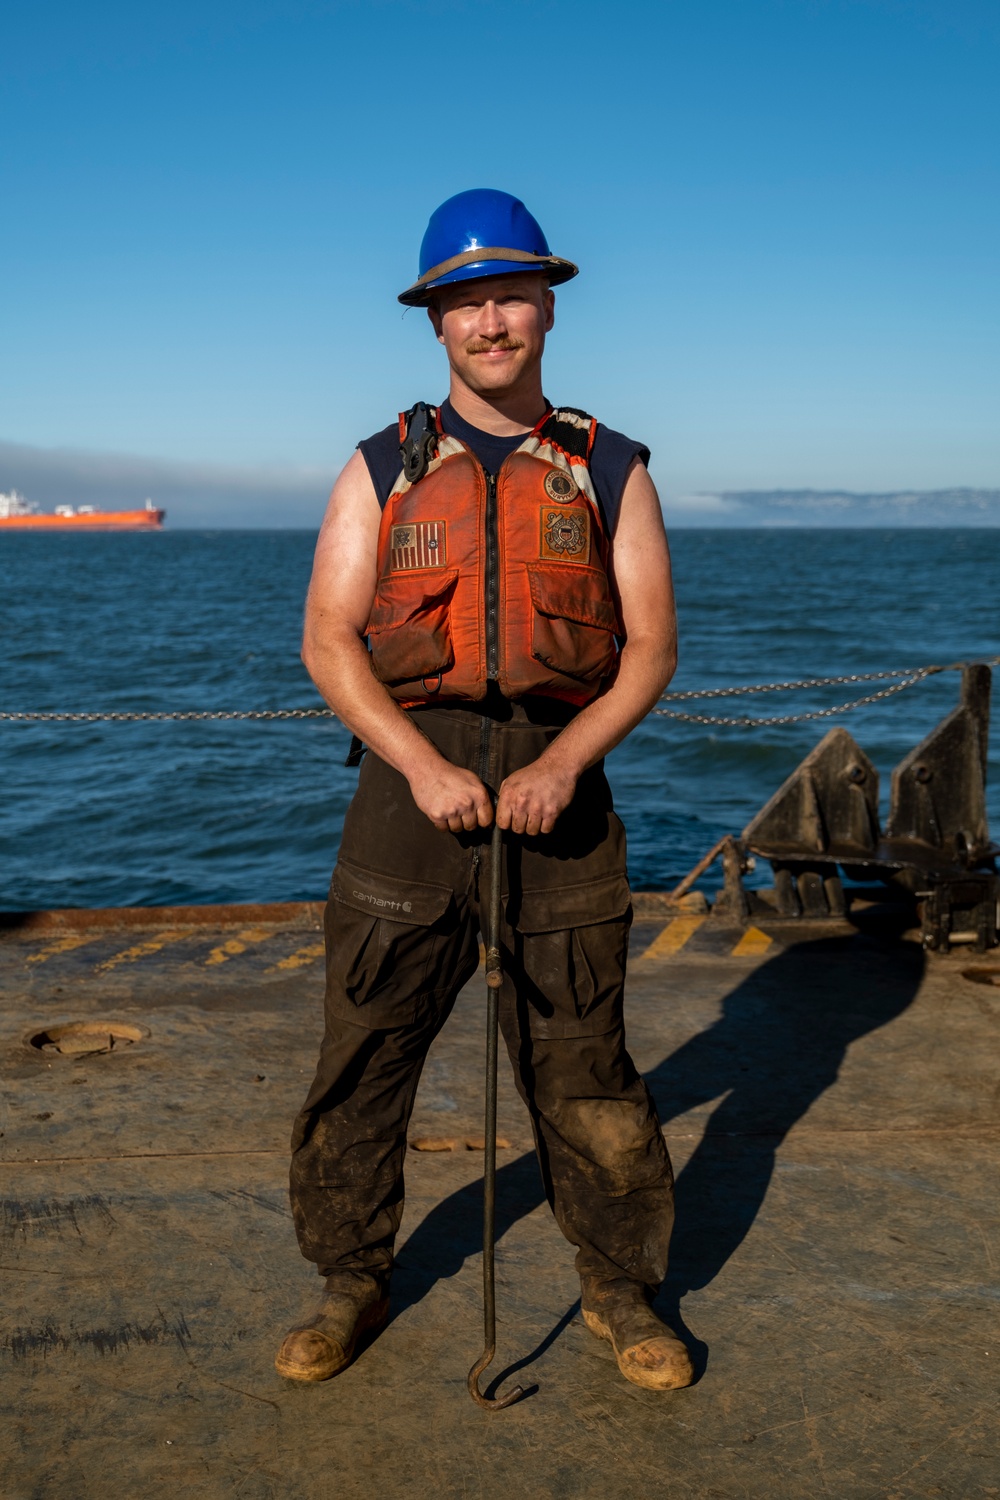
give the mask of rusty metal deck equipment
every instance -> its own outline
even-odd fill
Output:
[[[879,771],[842,726],[831,730],[772,797],[728,850],[726,894],[730,909],[748,916],[751,903],[739,893],[740,862],[748,853],[769,859],[773,868],[778,912],[782,917],[842,918],[846,909],[841,872],[853,881],[878,882],[917,904],[926,948],[945,951],[954,943],[968,943],[978,952],[996,946],[1000,884],[994,863],[1000,849],[989,837],[985,799],[991,679],[990,667],[972,664],[963,670],[960,703],[893,770],[889,814],[884,830],[879,827]]]

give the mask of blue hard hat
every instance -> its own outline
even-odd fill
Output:
[[[579,273],[576,264],[552,255],[540,225],[519,199],[495,189],[472,189],[444,201],[431,216],[421,245],[418,280],[398,297],[399,302],[412,306],[427,305],[435,288],[455,282],[480,279],[527,270],[544,271],[550,286],[565,282]]]

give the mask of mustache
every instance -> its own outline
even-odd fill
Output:
[[[514,351],[524,347],[524,341],[508,336],[493,340],[482,339],[472,341],[466,344],[465,350],[468,355],[494,350],[507,351]]]

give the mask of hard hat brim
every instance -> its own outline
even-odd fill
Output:
[[[435,268],[398,296],[398,301],[405,306],[425,306],[432,300],[434,291],[439,287],[460,282],[485,279],[529,271],[544,274],[550,286],[562,284],[576,276],[579,269],[573,262],[554,256],[532,256],[519,252],[517,258],[489,259],[472,262],[445,270],[439,275],[434,275]]]

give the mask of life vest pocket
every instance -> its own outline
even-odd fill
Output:
[[[391,686],[407,682],[438,678],[453,666],[455,659],[450,618],[451,601],[459,575],[456,569],[445,572],[404,571],[380,577],[367,631],[375,673],[384,684]]]
[[[527,567],[533,611],[532,632],[532,657],[559,673],[590,684],[610,674],[616,659],[615,633],[619,625],[605,570],[587,565],[573,564],[527,563]]]

